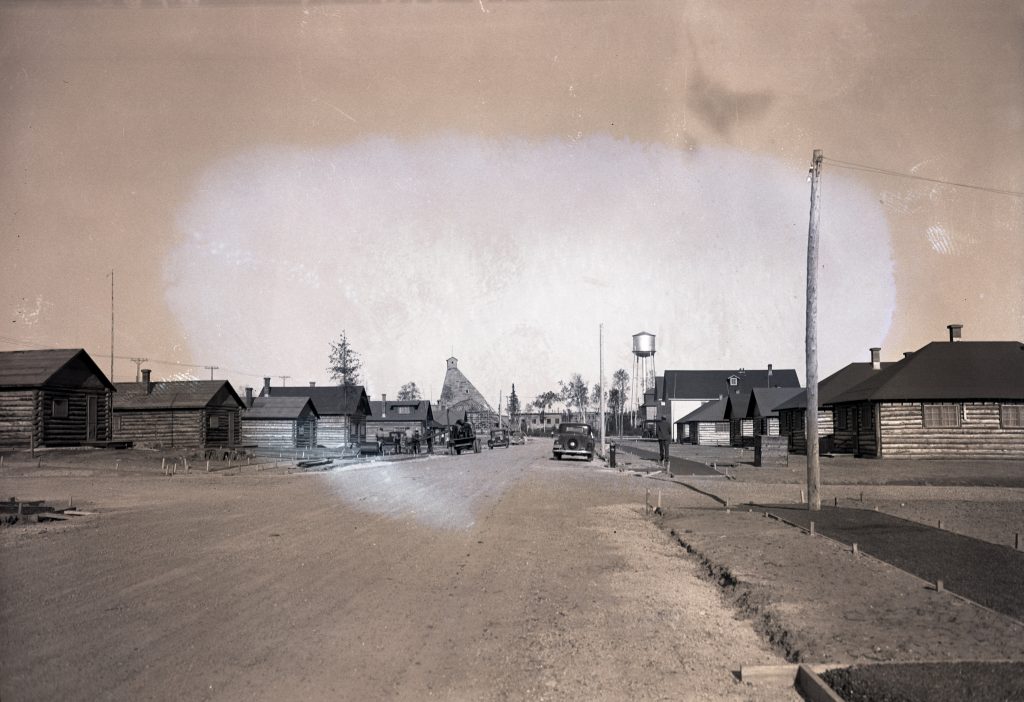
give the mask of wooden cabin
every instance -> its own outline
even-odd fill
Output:
[[[366,440],[366,419],[370,414],[369,400],[363,387],[358,385],[346,386],[317,386],[312,383],[306,386],[283,386],[271,387],[269,377],[265,377],[259,397],[304,397],[311,400],[319,416],[317,420],[317,445],[329,448],[340,448],[356,444]]]
[[[774,388],[797,388],[801,385],[795,369],[776,369],[769,363],[765,369],[671,370],[665,371],[664,376],[657,379],[656,392],[660,400],[658,414],[666,413],[673,425],[673,439],[682,442],[689,437],[686,432],[690,429],[690,422],[679,423],[681,419],[708,403],[741,392],[749,392],[753,387]]]
[[[780,419],[775,407],[803,392],[803,388],[752,388],[746,416],[753,421],[753,431],[755,436],[760,435],[776,436],[780,435]]]
[[[818,385],[818,424],[819,448],[821,452],[854,452],[851,437],[847,434],[843,441],[837,442],[834,435],[834,420],[832,404],[839,395],[892,364],[880,362],[880,348],[870,348],[872,362],[858,362],[849,364],[835,373],[820,381]],[[806,454],[806,412],[807,398],[806,389],[775,408],[779,415],[780,433],[788,437],[789,449],[792,453]]]
[[[676,435],[685,437],[687,443],[708,446],[730,446],[730,421],[724,416],[728,398],[723,398],[706,403],[676,422]]]
[[[319,415],[312,401],[307,397],[283,397],[277,396],[253,398],[250,405],[248,396],[252,390],[247,388],[246,404],[250,406],[241,414],[242,443],[263,448],[290,449],[311,449],[317,447],[317,427]]]
[[[201,448],[234,447],[242,444],[240,414],[244,403],[227,380],[183,380],[150,382],[150,371],[143,369],[141,383],[121,383],[113,403],[113,437],[117,440],[133,441],[136,445],[166,448]]]
[[[855,455],[869,457],[1004,459],[1024,460],[1024,344],[1018,341],[960,342],[960,325],[950,325],[950,342],[933,342],[833,398],[835,417],[835,441],[851,447]]]
[[[367,419],[367,432],[369,436],[385,435],[395,431],[405,432],[409,430],[413,432],[419,432],[420,436],[425,440],[428,435],[433,433],[434,418],[430,402],[426,400],[414,400],[404,401],[400,400],[388,401],[385,395],[381,401],[370,401],[371,412]]]
[[[111,398],[116,389],[84,349],[0,351],[0,447],[24,449],[44,447],[103,445],[111,440]]]
[[[725,418],[730,424],[730,445],[736,447],[753,447],[755,442],[754,435],[754,421],[746,416],[750,401],[750,392],[741,392],[729,395],[726,399],[726,406],[724,412]]]

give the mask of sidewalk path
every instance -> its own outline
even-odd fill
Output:
[[[720,476],[721,473],[702,463],[670,455],[670,474],[680,476],[684,475]],[[634,443],[616,443],[617,450],[624,453],[628,453],[657,463],[659,455],[657,450],[649,450]]]
[[[856,542],[861,551],[930,582],[942,579],[946,589],[992,609],[1024,621],[1024,552],[870,510],[823,506],[821,512],[811,513],[804,507],[760,505],[776,516],[807,529],[812,518],[817,532],[849,545]]]

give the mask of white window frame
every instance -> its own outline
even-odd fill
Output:
[[[1005,429],[1024,429],[1024,404],[1000,404],[1000,426]]]

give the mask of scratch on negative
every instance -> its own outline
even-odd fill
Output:
[[[354,123],[357,123],[357,120],[347,113],[331,103],[325,100],[319,99],[314,97],[312,102],[320,102],[326,105]]]

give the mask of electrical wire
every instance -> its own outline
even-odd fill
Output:
[[[905,173],[877,167],[827,157],[823,157],[823,161],[842,168],[896,177],[906,178],[950,186],[975,190],[1014,197],[1024,198],[1024,192],[989,187],[921,176],[915,174]]]

